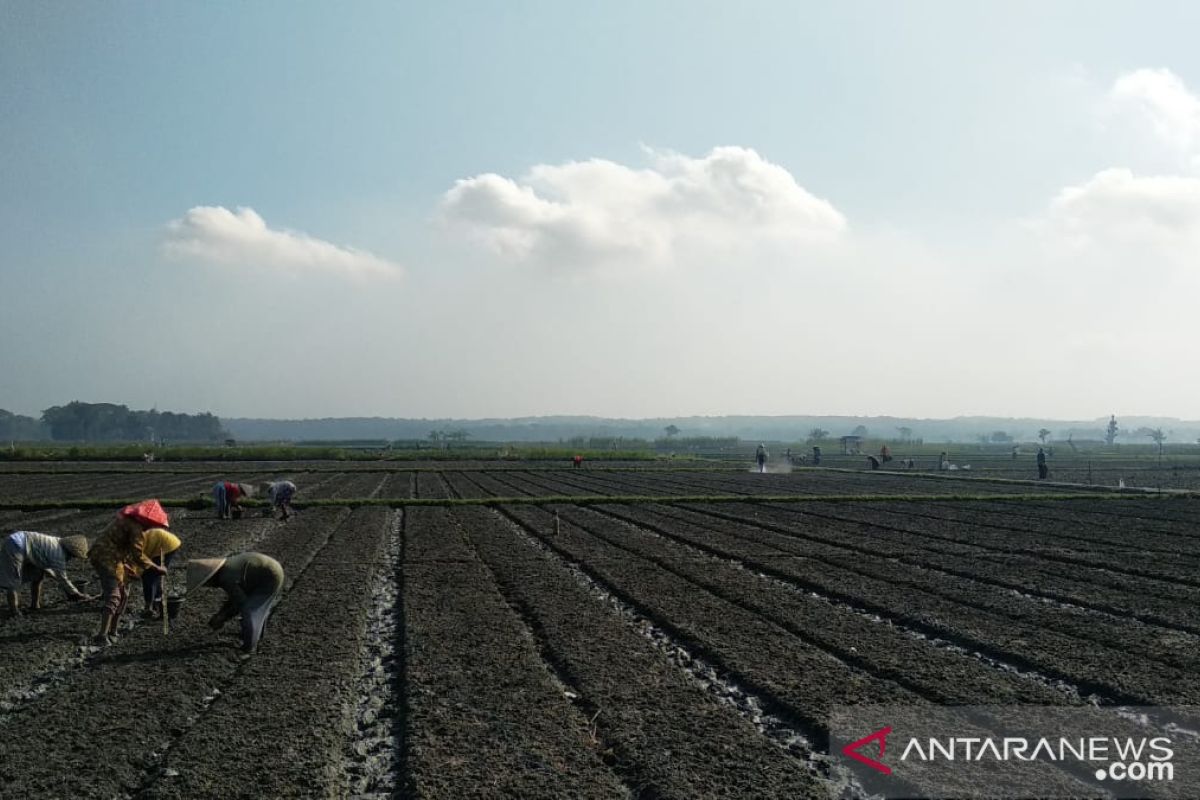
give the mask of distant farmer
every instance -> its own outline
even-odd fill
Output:
[[[870,468],[870,469],[875,470],[879,469],[880,465],[880,460],[873,455],[868,455],[867,458]]]
[[[1046,455],[1043,448],[1039,447],[1036,458],[1039,480],[1045,480],[1048,476],[1048,469]]]
[[[580,454],[573,455],[572,464],[573,468],[581,468],[582,462],[584,457]]]
[[[248,552],[225,558],[192,559],[187,566],[187,590],[189,594],[201,587],[219,588],[226,592],[227,599],[220,609],[208,622],[210,628],[217,631],[235,616],[241,615],[242,651],[247,654],[255,652],[267,621],[282,592],[285,577],[283,567],[274,559],[258,552]]]
[[[153,528],[145,532],[144,553],[161,566],[167,569],[181,549],[182,542],[176,535],[163,528]],[[150,618],[159,618],[161,614],[163,574],[152,570],[143,571],[131,569],[133,573],[141,572],[141,578],[144,600],[143,616]]]
[[[218,519],[229,519],[235,511],[239,513],[243,510],[239,502],[244,498],[253,497],[253,488],[245,484],[221,481],[214,485],[213,493]]]
[[[938,471],[948,471],[950,467],[947,451],[942,451],[939,456],[938,465]]]
[[[820,446],[813,446],[812,450],[813,452],[813,466],[819,466],[821,462],[821,450]]]
[[[12,617],[20,616],[18,592],[22,583],[29,583],[31,587],[29,611],[41,609],[42,583],[48,575],[60,584],[68,600],[77,601],[92,599],[78,590],[69,579],[66,572],[66,562],[71,559],[82,559],[87,556],[88,543],[86,538],[79,535],[60,538],[32,531],[16,531],[0,539],[0,587],[6,591],[8,611]]]
[[[891,461],[892,457],[890,449],[885,443],[881,448],[880,453],[880,459],[881,463],[885,464]]]
[[[100,626],[94,642],[101,645],[112,644],[117,634],[120,618],[124,611],[128,600],[127,578],[148,571],[165,574],[167,569],[156,564],[145,550],[147,529],[169,527],[169,517],[158,501],[151,499],[127,506],[120,511],[115,519],[96,540],[88,552],[88,557],[99,578],[103,597]]]
[[[292,481],[281,480],[263,484],[262,489],[263,494],[268,500],[273,511],[281,512],[281,519],[287,520],[293,511],[291,501],[297,490],[296,486]]]
[[[785,451],[784,457],[785,461],[789,465],[793,463],[792,453],[790,446]]]
[[[768,454],[764,443],[760,443],[756,450],[756,460],[760,473],[765,473],[765,466]]]

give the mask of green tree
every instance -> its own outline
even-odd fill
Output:
[[[817,427],[809,431],[808,436],[808,441],[821,441],[827,439],[830,434],[828,430]]]
[[[1115,415],[1110,415],[1110,422],[1109,420],[1106,430],[1105,439],[1107,446],[1113,446],[1115,439],[1119,434],[1119,426],[1115,418]]]
[[[1045,428],[1041,428],[1038,432],[1038,438],[1044,445],[1051,434],[1050,430]]]
[[[0,409],[0,440],[9,441],[26,441],[43,439],[45,435],[44,426],[36,419],[22,415],[15,414],[5,410]]]
[[[1166,435],[1161,428],[1154,428],[1144,427],[1137,430],[1137,434],[1149,437],[1156,443],[1158,450],[1158,456],[1162,456]]]
[[[680,429],[674,424],[670,424],[664,428],[664,430],[668,438],[672,438],[680,433]]]
[[[906,443],[911,442],[914,430],[906,426],[901,426],[897,429],[900,435],[902,441]]]

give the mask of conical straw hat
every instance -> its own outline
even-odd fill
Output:
[[[60,538],[60,545],[64,551],[70,554],[72,558],[82,560],[86,558],[89,548],[88,540],[83,535],[74,535]]]
[[[156,527],[169,528],[169,516],[157,499],[150,499],[126,506],[119,512],[121,516],[129,517],[138,521],[144,527]]]
[[[226,558],[203,558],[189,560],[186,567],[187,587],[186,592],[190,593],[204,584],[224,565]]]

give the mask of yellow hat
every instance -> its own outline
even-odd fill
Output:
[[[187,592],[189,593],[203,585],[223,566],[226,560],[225,558],[203,558],[189,560],[186,567],[187,585]]]

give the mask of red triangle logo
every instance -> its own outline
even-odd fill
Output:
[[[892,727],[888,726],[843,747],[842,753],[884,774],[890,775],[892,771],[888,766],[859,752],[859,748],[878,739],[879,747],[879,758],[884,757],[887,736],[893,731]]]

